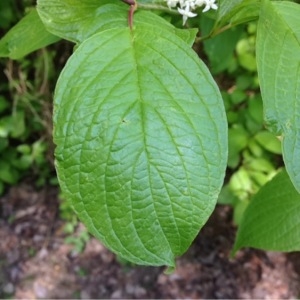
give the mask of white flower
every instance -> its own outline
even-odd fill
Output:
[[[167,2],[167,4],[170,9],[176,7],[177,7],[178,11],[183,17],[183,25],[186,23],[187,19],[193,17],[197,16],[197,14],[192,12],[193,11],[199,7],[204,6],[203,12],[207,12],[208,10],[212,9],[216,10],[218,7],[216,3],[215,4],[216,0],[163,0]]]
[[[205,3],[205,9],[204,7],[203,12],[205,12],[209,10],[210,9],[214,9],[214,10],[218,9],[218,7],[215,3],[216,0],[206,0]]]
[[[169,8],[176,7],[178,3],[178,1],[176,0],[166,0],[167,2],[167,4]]]
[[[189,18],[197,16],[197,14],[193,13],[189,10],[189,6],[185,6],[187,7],[184,9],[178,8],[179,13],[183,16],[183,24],[184,26],[186,22],[189,17],[191,17]]]
[[[195,5],[199,7],[205,5],[206,5],[206,1],[204,0],[195,0]]]

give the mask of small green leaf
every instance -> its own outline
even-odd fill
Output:
[[[21,138],[24,133],[26,129],[25,120],[25,112],[22,110],[15,112],[11,118],[11,131],[10,133],[11,137],[16,138]]]
[[[11,164],[9,162],[2,160],[0,160],[0,181],[2,181],[9,184],[13,184],[17,183],[18,179],[19,179],[19,175],[15,168],[13,168]]]
[[[245,124],[247,129],[250,134],[254,134],[261,130],[263,127],[263,105],[262,100],[260,95],[255,95],[254,97],[250,97],[248,100],[247,105],[248,105],[247,109],[245,113]]]
[[[219,26],[223,26],[228,23],[232,25],[236,25],[248,22],[257,19],[259,14],[260,2],[259,0],[220,0],[220,5],[218,12],[217,22]]]
[[[292,2],[277,2],[263,1],[261,13],[258,25],[257,42],[257,56],[258,72],[264,106],[265,120],[269,129],[277,135],[282,134],[283,138],[282,145],[283,156],[287,171],[290,176],[293,183],[298,191],[300,191],[300,118],[299,112],[300,102],[300,29],[300,5]]]
[[[279,139],[272,133],[267,131],[261,131],[255,135],[255,140],[265,149],[271,152],[276,154],[280,154],[282,153],[281,148],[281,143]]]
[[[7,116],[0,118],[0,137],[3,138],[7,138],[9,135],[11,131],[12,117],[8,115],[9,116]]]
[[[210,39],[204,41],[204,49],[209,58],[212,73],[215,74],[219,73],[225,70],[230,66],[235,48],[236,44],[244,30],[242,27],[237,27],[230,30],[224,32]],[[207,17],[201,16],[201,25],[202,35],[209,34],[210,29],[214,21]]]
[[[104,30],[116,27],[124,26],[128,26],[126,16],[124,19],[124,13],[127,17],[128,5],[119,0],[113,4],[108,4],[113,1],[97,0],[37,0],[37,10],[41,18],[47,29],[54,34],[64,39],[77,43],[81,42],[98,31]]]
[[[251,159],[250,159],[245,162],[245,164],[249,170],[253,170],[266,173],[269,173],[274,171],[274,167],[270,161],[264,158],[259,158],[251,157]]]
[[[252,247],[266,250],[277,251],[300,251],[300,195],[295,189],[288,176],[286,171],[282,171],[262,188],[252,199],[245,213],[239,228],[233,251],[233,253],[243,247]]]
[[[248,37],[243,39],[242,39],[237,43],[236,50],[238,57],[239,64],[247,70],[252,71],[256,71],[257,67],[256,65],[255,48],[255,37]]]
[[[217,204],[228,205],[234,206],[239,200],[234,194],[231,190],[228,184],[223,186],[218,198],[217,202],[219,203]]]
[[[38,15],[36,10],[34,9],[29,13],[22,19],[0,40],[0,57],[8,57],[12,59],[19,59],[36,50],[56,42],[60,39],[58,37],[53,35],[46,30]]]
[[[248,170],[244,167],[240,167],[239,170],[234,173],[231,178],[229,183],[229,187],[233,194],[241,200],[243,201],[248,200],[250,194],[253,193],[253,183],[250,177]]]
[[[241,126],[236,126],[234,127],[229,129],[228,135],[229,139],[229,149],[228,166],[232,168],[238,167],[237,166],[240,160],[240,152],[246,147],[248,142],[249,136],[246,130]]]
[[[9,144],[8,138],[5,138],[1,137],[1,134],[0,137],[0,153],[4,150],[6,149]],[[0,127],[0,134],[1,132],[1,125]]]
[[[0,95],[0,113],[2,113],[10,106],[8,100],[4,97]]]
[[[223,182],[227,156],[227,122],[221,95],[206,67],[188,45],[175,35],[156,27],[141,25],[132,30],[128,28],[111,29],[95,34],[80,45],[68,62],[58,81],[55,94],[54,125],[54,140],[56,144],[56,164],[61,187],[66,197],[71,200],[75,209],[90,231],[108,247],[128,261],[140,264],[173,266],[175,257],[185,252],[213,210]]]
[[[236,225],[240,225],[242,219],[245,211],[249,204],[249,201],[247,200],[243,200],[245,201],[238,201],[234,207],[233,220]]]

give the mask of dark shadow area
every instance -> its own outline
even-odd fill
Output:
[[[65,243],[64,222],[59,218],[57,188],[49,186],[38,191],[33,188],[31,184],[25,182],[19,186],[11,188],[0,200],[1,209],[0,214],[0,296],[22,299],[35,298],[43,299],[50,298],[56,299],[67,298],[108,298],[112,299],[125,298],[133,299],[150,298],[161,299],[165,298],[218,299],[254,298],[265,299],[290,299],[299,297],[300,281],[299,253],[287,254],[273,253],[249,249],[238,252],[235,258],[231,259],[229,257],[235,234],[235,228],[232,224],[232,210],[225,206],[218,206],[208,222],[185,255],[177,260],[177,269],[172,275],[165,275],[163,266],[159,268],[135,266],[121,261],[93,238],[89,239],[83,252],[79,253],[74,252],[73,246]],[[80,224],[75,235],[84,228]]]

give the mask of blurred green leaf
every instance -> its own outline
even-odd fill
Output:
[[[279,139],[272,133],[267,131],[259,131],[255,136],[255,140],[265,149],[275,154],[281,154],[282,152],[281,143]]]
[[[235,127],[229,129],[228,134],[229,155],[228,158],[228,166],[232,168],[235,168],[238,164],[240,160],[240,154],[241,150],[245,148],[247,145],[249,136],[247,132],[243,127],[239,126],[235,126]]]
[[[249,37],[242,39],[237,43],[236,50],[238,57],[239,64],[246,69],[250,71],[256,71],[257,67],[256,65],[255,50],[255,38],[253,37]]]
[[[254,157],[250,160],[246,162],[245,161],[245,165],[247,166],[247,169],[268,173],[274,171],[274,167],[270,161],[264,158],[256,158]]]
[[[244,73],[236,77],[236,83],[237,89],[245,91],[248,88],[252,86],[253,82],[253,77],[246,73]]]
[[[264,153],[264,151],[262,147],[256,142],[254,138],[250,138],[248,143],[248,147],[252,154],[256,157],[262,157],[262,156]]]
[[[244,91],[237,89],[235,89],[232,93],[228,94],[230,95],[231,103],[235,105],[238,104],[239,104],[245,100],[246,99],[246,95]]]
[[[0,153],[5,149],[6,149],[9,144],[9,142],[7,138],[0,137]]]
[[[233,220],[236,225],[240,225],[241,222],[245,211],[249,204],[249,202],[248,200],[245,200],[241,201],[237,201],[235,206],[234,207]]]
[[[0,119],[0,137],[3,138],[7,138],[9,135],[11,131],[12,117],[10,116],[5,116]]]
[[[247,110],[245,114],[245,125],[250,134],[254,134],[261,130],[263,127],[263,107],[262,100],[260,96],[261,95],[255,95],[254,97],[250,97],[248,100],[247,104],[248,104]]]
[[[229,183],[229,186],[234,195],[239,198],[239,199],[244,201],[249,199],[249,195],[253,193],[253,184],[248,172],[244,167],[240,167],[232,176]]]
[[[236,202],[240,200],[234,195],[234,194],[231,190],[229,185],[227,184],[223,186],[218,198],[218,204],[229,205],[235,205]]]
[[[273,176],[270,176],[260,171],[255,171],[249,170],[251,171],[248,171],[250,177],[256,185],[257,189],[257,191],[270,180]],[[274,175],[275,171],[272,175]],[[256,193],[256,190],[255,191]]]
[[[9,103],[6,99],[6,98],[0,95],[0,113],[4,112],[9,106]]]
[[[22,144],[16,147],[17,151],[23,154],[29,154],[31,153],[31,149],[30,145],[26,144]]]
[[[16,159],[11,162],[12,166],[19,170],[25,170],[29,169],[32,164],[33,161],[31,155],[22,155],[21,157]]]
[[[1,160],[0,161],[0,180],[6,183],[11,184],[16,184],[19,178],[19,174],[18,173],[8,162]]]
[[[237,43],[244,31],[243,27],[235,27],[231,29],[223,32],[210,39],[208,39],[203,42],[204,46],[204,50],[209,58],[210,65],[210,69],[213,74],[217,74],[227,69],[231,65],[235,48]],[[213,20],[203,15],[201,18],[201,29],[202,35],[208,35],[214,23]]]
[[[25,132],[26,127],[25,126],[25,112],[22,110],[15,112],[12,116],[10,120],[11,124],[9,125],[11,126],[10,133],[11,137],[16,138],[20,138]]]
[[[44,25],[40,19],[35,9],[33,9],[22,19],[12,28],[9,31],[5,36],[1,38],[0,43],[0,57],[8,57],[12,59],[19,59],[36,50],[44,47],[50,44],[57,42],[59,38],[51,34],[46,30]]]

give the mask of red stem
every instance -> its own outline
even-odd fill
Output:
[[[125,3],[130,5],[130,8],[128,14],[128,24],[130,28],[131,31],[133,27],[133,16],[135,11],[137,7],[137,5],[135,1],[136,0],[121,0]]]

